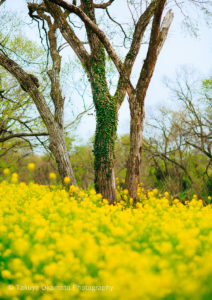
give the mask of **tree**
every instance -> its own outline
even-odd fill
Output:
[[[162,182],[172,185],[172,192],[177,194],[179,191],[183,191],[192,187],[195,192],[200,196],[209,192],[211,188],[212,175],[210,169],[212,161],[212,145],[211,141],[212,133],[211,113],[212,113],[210,100],[208,102],[208,95],[201,87],[200,83],[193,79],[194,75],[192,71],[192,83],[188,76],[188,72],[181,72],[181,76],[178,74],[175,85],[169,85],[172,91],[172,97],[180,108],[177,111],[161,108],[160,113],[151,118],[147,125],[149,128],[149,136],[144,145],[144,151],[149,154],[159,177]],[[209,89],[206,90],[209,94]]]
[[[29,94],[35,105],[46,127],[49,138],[49,147],[55,158],[62,181],[67,175],[71,180],[72,184],[76,184],[76,182],[65,143],[64,130],[64,102],[65,100],[62,96],[60,85],[61,57],[59,53],[56,36],[56,26],[52,23],[50,17],[48,20],[48,31],[50,46],[50,54],[52,62],[51,67],[47,72],[50,82],[50,93],[54,108],[54,115],[51,111],[51,107],[48,105],[47,100],[44,95],[39,89],[40,84],[38,79],[36,76],[25,71],[21,66],[8,56],[6,46],[5,48],[4,40],[1,41],[0,65],[11,74],[14,76],[19,83],[22,89]],[[31,135],[27,133],[26,136]],[[9,137],[8,135],[4,140]]]
[[[95,185],[97,191],[102,193],[105,198],[109,199],[111,204],[116,200],[115,188],[114,161],[114,141],[116,136],[117,122],[117,116],[120,106],[124,99],[127,92],[130,96],[131,115],[133,115],[138,108],[139,112],[133,117],[134,121],[131,127],[132,135],[132,146],[131,157],[129,160],[128,173],[127,180],[130,193],[135,196],[135,187],[138,180],[135,181],[134,177],[138,178],[136,162],[140,163],[140,151],[135,150],[136,147],[140,149],[140,141],[142,130],[142,121],[137,138],[135,135],[134,127],[138,119],[140,123],[142,109],[135,95],[141,91],[141,86],[142,78],[147,75],[146,86],[143,93],[144,97],[154,68],[155,62],[150,61],[157,56],[165,40],[173,15],[170,10],[164,21],[162,29],[160,21],[166,1],[151,1],[136,23],[131,44],[123,62],[116,53],[105,33],[97,26],[96,10],[103,9],[109,14],[107,9],[115,1],[109,1],[103,4],[96,4],[92,1],[86,1],[82,0],[80,6],[76,6],[76,2],[72,4],[62,0],[45,0],[41,4],[29,3],[29,9],[31,17],[35,17],[35,13],[41,16],[41,13],[50,13],[61,33],[64,38],[72,48],[78,57],[86,72],[91,85],[97,120],[94,150]],[[138,88],[135,90],[130,82],[130,77],[134,63],[140,49],[142,39],[146,29],[150,22],[154,14],[155,15],[153,24],[150,53],[139,82]],[[106,55],[105,50],[120,74],[119,79],[115,93],[112,95],[108,88],[105,68],[106,66]],[[78,16],[83,23],[87,34],[87,42],[90,47],[90,54],[86,49],[67,19],[70,13]],[[64,12],[59,6],[65,9]],[[136,138],[136,146],[134,141]],[[132,191],[132,183],[134,187]]]
[[[97,4],[92,0],[72,1],[72,4],[64,0],[44,0],[40,5],[30,4],[29,7],[31,11],[42,10],[49,12],[54,19],[64,38],[72,48],[82,64],[90,82],[95,106],[97,119],[96,132],[94,147],[95,183],[97,191],[102,193],[104,197],[108,198],[112,204],[115,200],[114,152],[114,142],[116,134],[117,120],[118,111],[125,97],[128,92],[131,115],[131,146],[126,179],[126,186],[129,190],[130,195],[135,199],[140,175],[143,123],[144,113],[144,101],[146,94],[156,63],[158,56],[167,36],[173,17],[172,11],[166,9],[168,1],[164,0],[144,1],[140,1],[140,8],[146,5],[146,9],[139,15],[137,20],[133,17],[134,26],[132,35],[129,39],[122,25],[118,23],[111,16],[108,10],[115,0]],[[125,44],[126,39],[131,40],[123,62],[115,50],[105,32],[101,29],[97,22],[97,11],[99,9],[104,11],[111,20],[117,24],[124,34],[123,45]],[[130,81],[132,69],[140,49],[144,34],[149,24],[151,31],[147,55],[142,68],[136,87],[134,88]],[[106,69],[106,56],[105,51],[114,64],[119,74],[119,80],[113,96],[108,88]],[[87,41],[81,42],[80,35],[75,28],[73,29],[67,18],[69,15],[74,16],[78,16],[82,23],[87,34]],[[127,1],[128,6],[136,7],[136,1]],[[191,0],[190,3],[199,4],[205,5],[200,1],[195,1]],[[88,44],[90,52],[85,48],[84,43]],[[162,15],[167,12],[162,22]],[[179,6],[182,4],[177,2],[175,3]],[[81,5],[77,5],[79,1]]]
[[[137,188],[139,183],[140,177],[141,158],[142,144],[143,128],[144,112],[144,103],[146,95],[147,90],[151,80],[157,60],[158,56],[167,36],[169,28],[171,24],[173,17],[172,11],[168,11],[161,25],[161,21],[162,15],[165,7],[166,1],[159,1],[154,13],[148,50],[138,81],[136,87],[130,96],[130,101],[129,99],[131,116],[130,143],[130,152],[128,162],[127,172],[126,179],[126,187],[128,188],[130,196],[134,199],[136,199],[137,192]]]
[[[23,154],[25,155],[30,153],[34,147],[40,144],[46,148],[45,140],[48,135],[37,112],[35,107],[31,101],[30,97],[25,93],[10,74],[4,68],[0,67],[0,145],[1,157],[18,151],[20,153],[20,148],[24,148]],[[7,22],[5,19],[5,12],[1,14],[1,19],[2,17],[0,39],[3,43],[1,41],[1,46],[5,48],[11,55],[26,65],[29,64],[33,67],[32,63],[36,64],[36,68],[41,65],[43,65],[42,59],[44,55],[44,51],[38,45],[27,39],[21,34],[21,21],[13,16],[7,14]],[[10,38],[8,38],[8,33],[10,33]]]

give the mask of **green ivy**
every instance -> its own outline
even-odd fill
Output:
[[[111,175],[111,170],[112,162],[114,157],[110,158],[110,152],[114,153],[114,147],[116,135],[117,123],[117,107],[115,97],[111,96],[108,90],[106,79],[105,70],[105,56],[103,47],[99,50],[102,51],[101,56],[99,52],[97,57],[92,59],[92,68],[91,81],[93,92],[94,102],[96,110],[97,124],[94,145],[94,154],[95,158],[94,162],[95,176],[95,185],[97,192],[99,189],[97,182],[97,172],[101,169],[106,172],[106,175],[109,179]]]

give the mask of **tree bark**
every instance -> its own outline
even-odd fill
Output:
[[[96,132],[94,146],[94,151],[95,159],[94,163],[95,179],[95,183],[96,191],[101,193],[104,198],[108,199],[110,203],[114,203],[116,200],[115,181],[114,168],[114,141],[116,133],[117,124],[117,111],[115,98],[111,96],[108,89],[105,71],[105,52],[101,40],[96,36],[99,31],[96,22],[94,6],[93,1],[82,0],[81,3],[80,8],[65,1],[52,1],[44,0],[47,9],[54,19],[64,38],[75,52],[84,67],[90,81],[92,90],[94,104],[95,106],[97,119],[96,124]],[[76,35],[69,25],[61,9],[53,3],[57,3],[70,12],[75,13],[80,17],[82,17],[84,21],[91,53],[89,54],[86,50],[82,42],[78,39]],[[107,44],[110,49],[116,58],[116,62],[120,64],[121,60],[116,57],[108,39],[106,39]],[[30,6],[31,11],[40,7],[33,3]],[[103,39],[105,35],[101,32],[100,32]]]
[[[117,126],[117,109],[116,98],[110,95],[107,84],[105,73],[105,55],[104,50],[101,44],[97,44],[98,41],[94,42],[96,37],[92,36],[93,41],[92,42],[93,49],[91,73],[89,75],[91,83],[93,98],[96,111],[96,128],[94,146],[94,161],[95,183],[96,191],[102,194],[104,198],[108,199],[109,203],[112,204],[116,201],[116,186],[115,182],[114,159],[114,148]]]
[[[130,124],[130,151],[127,164],[127,170],[125,182],[126,188],[128,189],[130,197],[131,197],[135,200],[136,200],[137,194],[137,189],[140,179],[141,162],[141,158],[143,138],[143,130],[144,110],[144,106],[142,105],[137,101],[136,100],[136,96],[133,94],[131,95],[130,104],[131,119]]]
[[[102,98],[100,97],[96,103],[96,113],[97,117],[96,124],[96,130],[94,146],[94,155],[95,185],[96,191],[101,193],[104,198],[108,199],[110,204],[116,203],[116,187],[115,182],[114,159],[114,148],[117,126],[117,113],[115,100],[110,96],[106,99],[102,94]]]
[[[64,178],[65,177],[69,177],[72,185],[77,185],[75,177],[73,171],[70,161],[70,159],[66,148],[63,130],[58,128],[59,129],[52,131],[54,132],[50,134],[50,143],[49,148],[50,150],[53,154],[55,158],[58,167],[58,171],[61,178],[62,183]]]
[[[129,192],[130,197],[132,197],[136,202],[137,194],[137,189],[140,179],[141,157],[142,151],[143,131],[144,109],[144,104],[147,91],[154,71],[158,56],[166,39],[169,29],[173,19],[173,14],[171,10],[168,11],[161,25],[161,21],[162,15],[166,1],[167,0],[159,0],[158,5],[155,11],[153,21],[151,32],[149,45],[146,58],[143,65],[136,88],[132,93],[129,98],[131,118],[130,137],[130,152],[128,161],[125,185]]]
[[[116,201],[116,191],[114,165],[114,147],[117,125],[117,107],[115,98],[111,96],[107,86],[106,73],[106,59],[104,47],[98,37],[92,30],[89,25],[85,24],[86,29],[91,52],[91,66],[89,71],[88,69],[88,74],[91,84],[94,103],[96,111],[96,129],[94,147],[94,157],[95,185],[96,191],[101,193],[104,198],[108,199],[109,203],[112,204]],[[93,1],[88,1],[82,0],[81,2],[82,8],[86,16],[89,17],[96,26],[95,10],[94,9]]]

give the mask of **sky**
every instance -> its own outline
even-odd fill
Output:
[[[175,16],[166,41],[158,59],[156,67],[149,87],[145,102],[146,118],[154,111],[155,111],[161,106],[169,106],[170,108],[175,106],[175,100],[171,98],[170,92],[163,82],[165,77],[170,80],[175,80],[177,71],[186,66],[186,67],[194,69],[202,78],[211,76],[212,72],[211,58],[212,56],[212,25],[211,27],[205,24],[202,17],[198,16],[198,25],[199,29],[197,37],[192,36],[182,25],[183,16],[179,10],[174,10],[174,14]],[[89,114],[89,116],[83,117],[82,121],[74,131],[75,135],[80,137],[79,142],[85,142],[94,135],[95,129],[95,114]],[[119,112],[118,134],[121,135],[129,132],[130,117],[127,99],[125,100]],[[116,0],[111,7],[111,13],[120,20],[126,22],[127,14],[127,10],[125,4],[124,6],[125,0]],[[27,8],[25,0],[7,0],[7,7],[11,10],[15,12],[20,16],[27,16]],[[78,103],[78,109],[74,110],[75,116],[83,109],[83,102],[76,93],[73,93],[73,107]],[[141,67],[144,56],[140,55],[136,61],[134,70],[134,74],[138,74]],[[66,117],[68,121],[74,118],[73,113],[66,112]],[[34,31],[30,31],[30,37],[36,40],[37,37],[36,32],[33,37]],[[196,17],[191,11],[191,18]],[[101,3],[97,0],[96,3]]]

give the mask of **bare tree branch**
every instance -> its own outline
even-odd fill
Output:
[[[81,18],[82,21],[91,28],[93,32],[97,35],[99,39],[105,47],[105,48],[108,53],[108,54],[113,61],[118,71],[121,72],[123,68],[123,65],[120,59],[117,55],[105,33],[100,29],[98,27],[84,12],[82,9],[63,0],[48,0],[50,1],[45,0],[45,2],[51,2],[56,4],[74,13]]]
[[[96,3],[93,4],[94,8],[100,8],[104,9],[111,5],[115,0],[111,0],[103,4],[94,4]]]
[[[168,34],[168,32],[172,23],[174,16],[173,12],[171,11],[173,10],[169,10],[165,16],[163,20],[159,38],[160,40],[157,52],[157,54],[158,56],[163,46]]]
[[[17,146],[17,144],[15,144],[10,147],[6,147],[6,149],[2,154],[1,152],[0,157],[2,157],[6,155],[6,154]],[[0,150],[2,150],[1,148]],[[5,149],[5,148],[4,147],[4,149]]]
[[[158,56],[167,36],[171,23],[173,19],[173,15],[172,11],[168,11],[166,15],[162,24],[162,28],[160,29],[161,20],[164,7],[166,0],[161,0],[159,3],[154,15],[154,16],[151,33],[149,46],[146,58],[144,62],[136,88],[136,93],[137,95],[142,94],[143,96],[143,100],[141,101],[144,101],[145,95],[155,67],[157,59]]]
[[[21,86],[24,90],[28,92],[33,99],[39,112],[47,127],[50,126],[51,128],[51,124],[54,123],[54,117],[51,112],[42,94],[40,93],[38,88],[31,75],[31,74],[26,73],[18,64],[11,59],[9,58],[5,55],[0,53],[0,65],[2,66],[10,72],[19,82]],[[38,82],[38,79],[33,75],[36,79]]]
[[[212,156],[211,152],[207,151],[203,148],[198,146],[198,145],[191,142],[187,140],[186,139],[186,144],[190,145],[194,148],[199,150],[203,153],[209,158],[210,158],[211,160]]]
[[[32,11],[42,10],[47,12],[51,14],[60,30],[65,40],[69,43],[81,62],[84,67],[85,65],[87,70],[89,70],[90,66],[90,57],[82,42],[79,39],[69,25],[66,19],[66,14],[61,11],[60,8],[49,1],[45,1],[44,0],[45,4],[43,3],[39,5],[35,3],[29,3],[28,5],[29,11],[34,12]]]
[[[106,9],[106,13],[110,20],[120,27],[120,28],[124,35],[124,42],[123,43],[126,48],[125,42],[126,44],[126,39],[130,39],[127,35],[122,25],[113,18],[111,16],[107,8]]]
[[[73,125],[78,121],[87,113],[95,107],[92,105],[88,108],[88,109],[78,114],[76,118],[72,121],[66,125],[65,125],[64,129],[66,129],[71,126]]]
[[[127,90],[129,94],[131,93],[133,88],[129,80],[129,76],[126,72],[126,70],[130,70],[127,72],[130,74],[132,67],[137,55],[140,48],[140,43],[147,25],[148,25],[149,21],[153,14],[157,3],[161,4],[159,0],[155,3],[153,0],[146,10],[142,15],[139,20],[136,27],[134,36],[132,44],[130,51],[127,56],[125,61],[126,65],[124,65],[116,53],[111,44],[109,40],[105,34],[84,12],[81,8],[69,3],[64,0],[48,0],[50,1],[45,0],[45,2],[51,2],[56,4],[78,15],[85,24],[90,27],[92,31],[96,34],[104,46],[109,56],[112,60],[116,67],[119,73],[122,74],[120,81],[121,83],[124,77],[125,85],[129,87]],[[118,91],[120,95],[121,87],[119,85]],[[123,87],[122,89],[124,95],[126,92],[126,87],[124,92]]]
[[[42,134],[42,132],[40,133],[22,133],[12,134],[8,136],[1,138],[0,137],[0,142],[4,142],[10,139],[15,138],[31,137],[40,136],[48,136],[48,133],[44,132]]]
[[[149,5],[145,11],[140,17],[136,25],[135,26],[135,30],[133,35],[133,39],[129,50],[127,54],[124,62],[123,69],[124,70],[120,75],[120,76],[116,92],[115,94],[120,96],[119,97],[119,104],[120,106],[124,98],[127,90],[129,96],[133,90],[132,86],[129,86],[128,79],[130,77],[134,63],[136,59],[140,49],[142,38],[143,40],[144,33],[152,17],[157,6],[157,1],[151,1],[150,5]]]

